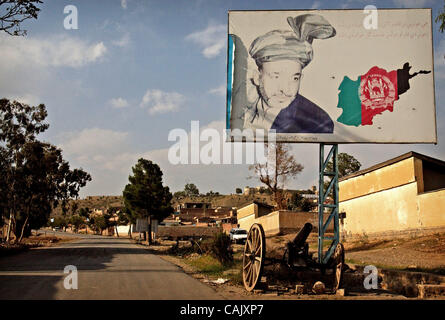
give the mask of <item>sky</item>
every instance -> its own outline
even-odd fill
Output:
[[[378,8],[432,8],[434,18],[445,3],[440,0],[405,0],[363,1],[359,0],[323,1],[245,0],[241,1],[213,0],[110,0],[106,1],[92,0],[45,0],[38,19],[26,21],[23,26],[28,32],[26,37],[12,37],[4,33],[0,35],[0,96],[31,104],[44,103],[48,111],[49,128],[40,138],[62,148],[64,157],[72,167],[81,168],[92,174],[92,180],[81,192],[82,197],[90,195],[120,195],[137,160],[142,157],[156,162],[163,170],[165,184],[174,192],[182,189],[186,183],[195,183],[202,194],[211,191],[227,194],[234,193],[237,187],[261,185],[258,179],[253,177],[246,164],[234,165],[173,165],[168,160],[168,150],[175,143],[168,140],[169,132],[177,127],[190,132],[191,121],[199,121],[200,129],[215,128],[221,132],[225,125],[227,58],[227,10],[292,9],[362,9],[367,5],[374,5]],[[433,35],[438,145],[371,145],[367,144],[339,145],[339,152],[347,152],[359,160],[363,169],[413,150],[445,161],[445,35],[439,32],[439,24],[433,24]],[[285,187],[305,189],[317,184],[319,146],[315,144],[297,144],[292,146],[292,153],[305,169]],[[78,14],[78,29],[64,29],[64,7],[75,4]]]

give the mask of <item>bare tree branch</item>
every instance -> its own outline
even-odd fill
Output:
[[[265,148],[267,149],[268,153],[275,152],[275,163],[271,163],[267,162],[263,164],[259,164],[259,163],[249,166],[249,170],[253,171],[259,178],[260,182],[266,185],[273,195],[274,199],[279,210],[287,208],[286,207],[283,191],[286,181],[294,178],[303,170],[303,166],[301,164],[297,163],[293,155],[291,155],[288,145],[280,143],[275,144],[265,144]]]
[[[25,20],[30,19],[37,19],[38,13],[40,10],[36,5],[43,2],[39,0],[0,0],[0,31],[4,31],[8,34],[14,36],[22,36],[26,35],[27,31],[21,29],[21,25]]]

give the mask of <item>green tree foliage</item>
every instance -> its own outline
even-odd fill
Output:
[[[186,195],[184,191],[178,191],[174,193],[173,196],[174,197],[178,199],[178,198],[182,198],[186,197]]]
[[[85,226],[85,219],[81,216],[76,214],[76,215],[71,216],[70,221],[71,226],[72,224],[73,230],[74,232],[78,232],[78,230],[84,226]]]
[[[339,153],[338,156],[338,168],[339,178],[349,175],[360,170],[361,164],[357,159],[350,155],[346,153]],[[327,171],[333,172],[334,171],[333,167],[333,163],[332,158],[327,165]]]
[[[104,215],[93,215],[95,216],[91,216],[89,220],[89,225],[90,227],[94,232],[102,234],[104,232],[102,231],[108,228],[108,226],[107,217]]]
[[[436,16],[435,22],[440,24],[439,30],[443,33],[445,29],[445,0],[444,2],[444,7],[437,17]]]
[[[91,180],[91,176],[81,169],[71,170],[68,162],[63,159],[61,150],[50,144],[37,140],[37,135],[45,131],[49,126],[45,121],[47,114],[45,106],[41,104],[37,106],[31,106],[15,101],[11,102],[6,99],[0,99],[0,160],[2,173],[0,177],[0,211],[8,220],[7,241],[12,230],[20,242],[24,235],[28,235],[31,229],[36,229],[46,225],[52,208],[60,204],[64,209],[70,198],[77,197],[81,187],[85,186],[87,182]]]
[[[53,219],[55,220],[50,224],[52,228],[53,227],[57,227],[63,229],[67,227],[68,225],[68,221],[66,217],[62,216],[57,216]]]
[[[163,174],[158,165],[149,160],[141,158],[132,169],[133,175],[129,175],[129,184],[126,185],[123,193],[124,203],[129,215],[130,220],[134,221],[138,218],[146,218],[150,217],[156,219],[160,222],[169,215],[174,212],[171,203],[172,196],[168,187],[164,187],[162,181]]]
[[[339,178],[341,178],[349,175],[360,170],[361,166],[361,164],[357,159],[350,155],[346,153],[339,153],[338,156],[338,170]],[[326,169],[326,171],[330,172],[334,171],[332,158],[328,163]],[[324,184],[324,191],[325,193],[329,185],[330,181],[325,181]],[[330,192],[331,197],[334,188],[332,188]]]
[[[190,197],[193,196],[198,196],[199,194],[199,190],[196,186],[196,185],[192,183],[189,183],[185,185],[184,190],[185,195]]]
[[[236,188],[236,193],[238,194],[242,194],[242,189],[240,188]]]
[[[304,197],[298,192],[292,196],[291,201],[291,202],[288,209],[293,210],[300,210],[306,212],[310,212],[316,206],[311,200]]]
[[[17,36],[21,36],[26,35],[27,30],[21,30],[21,23],[28,19],[37,19],[40,10],[37,5],[44,2],[37,0],[0,0],[0,31],[4,31],[10,35]]]
[[[87,207],[83,207],[85,208],[80,208],[79,211],[79,215],[84,218],[86,219],[89,218],[90,214],[91,214],[91,210]]]

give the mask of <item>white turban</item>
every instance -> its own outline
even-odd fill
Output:
[[[313,56],[312,42],[314,38],[321,39],[329,38],[335,36],[336,32],[326,19],[319,15],[313,14],[305,14],[293,18],[288,16],[287,20],[293,31],[275,30],[267,33],[255,39],[250,46],[249,53],[259,67],[265,62],[287,59],[299,61],[303,68],[311,62]]]

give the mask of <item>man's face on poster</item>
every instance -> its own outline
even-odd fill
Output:
[[[300,63],[294,60],[277,60],[279,61],[264,62],[259,70],[258,84],[261,96],[268,105],[273,108],[285,108],[293,101],[299,92],[300,82],[302,74],[302,68]]]

